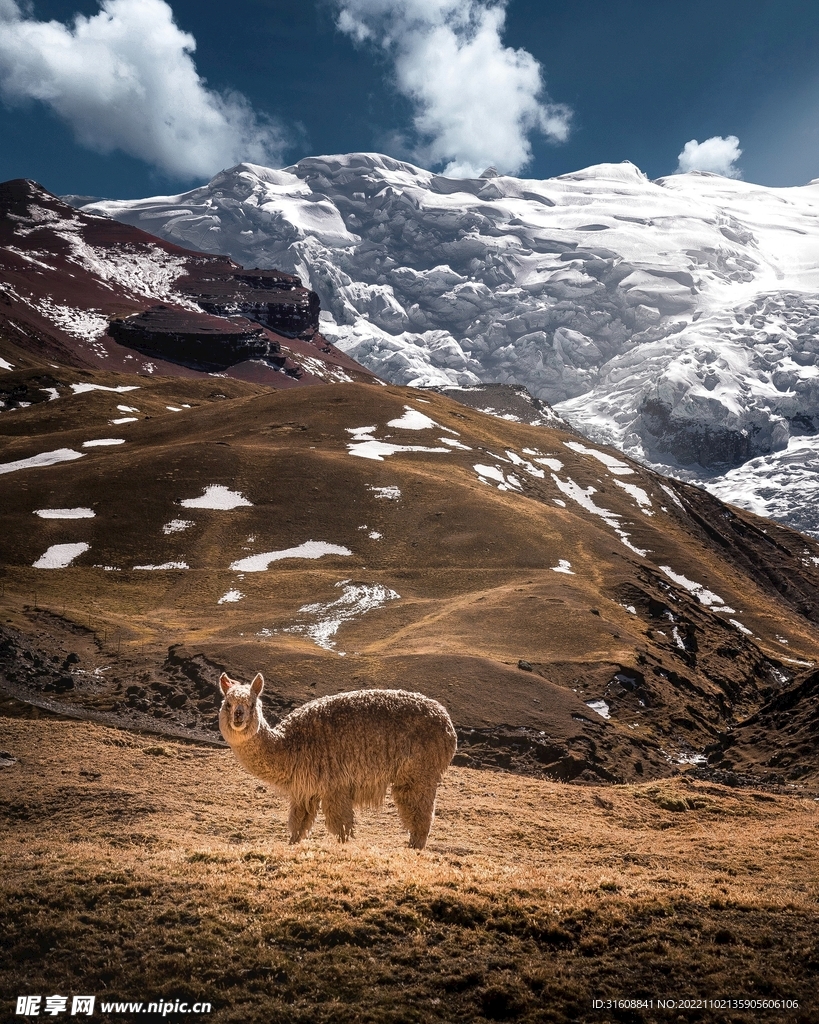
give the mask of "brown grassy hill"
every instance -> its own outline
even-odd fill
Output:
[[[7,702],[0,710],[0,840],[5,857],[0,886],[4,930],[0,966],[3,1019],[15,1020],[15,998],[27,994],[94,994],[96,1020],[145,1020],[160,1016],[102,1010],[103,1002],[210,1003],[210,1013],[162,1018],[247,1024],[420,1024],[431,1022],[521,1021],[530,1024],[784,1021],[813,1024],[819,1012],[815,980],[819,964],[815,846],[819,821],[816,802],[680,779],[584,789],[492,771],[454,767],[444,777],[429,846],[421,853],[405,849],[393,808],[364,815],[355,840],[343,847],[327,839],[322,822],[311,840],[297,847],[284,846],[286,807],[240,771],[231,754],[188,743],[156,740],[88,723],[10,717],[19,709]]]
[[[790,692],[801,710],[815,697],[801,684],[815,662],[819,545],[792,531],[721,504],[702,491],[661,477],[561,430],[501,421],[434,394],[392,387],[350,384],[276,392],[221,377],[175,380],[135,378],[64,370],[53,371],[53,400],[0,416],[0,484],[3,635],[0,666],[7,693],[70,713],[162,732],[214,738],[217,676],[223,667],[240,679],[264,671],[271,709],[283,712],[314,696],[368,685],[419,689],[445,702],[459,730],[461,765],[506,767],[563,780],[628,782],[666,777],[713,754],[718,778],[811,787],[819,774],[816,743],[808,730],[789,756],[780,756],[793,737],[764,727],[777,699]],[[234,508],[201,508],[203,496],[230,493]],[[87,509],[86,518],[42,518],[37,511]],[[17,372],[18,385],[34,387],[34,373]],[[53,465],[25,461],[55,452]]]

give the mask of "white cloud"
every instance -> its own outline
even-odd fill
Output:
[[[446,164],[444,173],[454,176],[477,176],[490,164],[503,173],[518,173],[532,158],[530,136],[537,132],[558,143],[568,138],[571,114],[569,107],[551,102],[545,94],[541,66],[527,50],[504,47],[502,37],[505,19],[505,0],[495,3],[486,0],[335,0],[340,9],[337,26],[357,42],[377,45],[392,58],[396,88],[415,104],[414,126],[419,139],[413,155],[426,164]]]
[[[274,164],[280,157],[284,139],[279,126],[255,113],[244,95],[210,89],[198,73],[192,56],[197,43],[175,24],[172,10],[164,0],[101,0],[99,13],[93,16],[76,15],[71,25],[28,17],[29,10],[13,0],[0,0],[0,92],[8,103],[37,99],[52,108],[73,130],[79,143],[103,154],[119,149],[177,178],[207,178],[220,169],[243,160]]]
[[[714,136],[701,143],[694,139],[687,142],[679,155],[677,173],[683,173],[696,170],[711,172],[732,178],[741,177],[741,171],[735,165],[743,151],[739,147],[739,139],[732,135],[727,137]]]

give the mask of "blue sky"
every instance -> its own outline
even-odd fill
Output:
[[[123,198],[182,191],[243,158],[282,166],[312,154],[378,150],[450,173],[477,173],[490,163],[504,171],[542,178],[605,161],[632,160],[652,178],[674,172],[688,142],[683,165],[719,170],[767,185],[801,184],[819,175],[819,5],[813,0],[687,0],[686,4],[641,0],[510,0],[504,5],[483,0],[123,0],[71,0],[0,0],[0,180],[30,176],[52,191]]]

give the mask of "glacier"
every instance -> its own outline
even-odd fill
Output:
[[[304,159],[282,170],[244,163],[219,173],[208,184],[179,195],[87,204],[82,209],[128,222],[180,245],[228,255],[247,266],[273,266],[295,274],[322,299],[321,331],[329,340],[390,382],[415,386],[462,387],[486,382],[522,385],[581,432],[671,475],[702,484],[722,497],[816,534],[817,440],[819,427],[819,180],[798,187],[772,188],[698,171],[650,180],[632,163],[602,164],[542,181],[498,175],[490,169],[477,179],[452,179],[380,154],[355,153]]]

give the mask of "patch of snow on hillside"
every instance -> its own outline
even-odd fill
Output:
[[[7,463],[0,464],[0,475],[28,468],[39,468],[77,459],[83,457],[83,453],[77,452],[68,448],[63,448]]]
[[[615,532],[625,546],[643,558],[649,551],[639,549],[631,543],[630,537],[621,527],[619,521],[621,517],[617,514],[596,505],[590,496],[597,491],[592,485],[584,489],[570,478],[563,482],[553,472],[552,479],[561,491],[587,511],[603,519]]]
[[[378,429],[376,425],[371,426],[352,428],[345,428],[346,432],[351,434],[355,442],[359,442],[373,440],[373,434]]]
[[[77,507],[75,508],[43,509],[35,510],[35,514],[44,519],[53,519],[57,520],[68,519],[77,519],[94,518],[95,514],[92,509],[83,507]]]
[[[243,599],[246,596],[238,590],[233,589],[227,592],[221,597],[218,599],[217,604],[231,603],[235,603]]]
[[[186,570],[190,568],[187,563],[183,561],[171,561],[161,564],[153,564],[135,565],[133,570],[148,571],[181,570]]]
[[[117,405],[117,410],[121,412],[128,413],[137,413],[140,411],[135,407],[131,407],[126,405]]]
[[[58,304],[50,298],[42,298],[33,306],[39,313],[51,321],[63,331],[71,336],[89,343],[93,343],[108,331],[109,319],[96,310],[86,310]],[[97,352],[103,355],[107,354],[104,348]]]
[[[170,535],[174,533],[181,532],[193,526],[194,522],[190,520],[174,519],[162,527],[163,534]]]
[[[506,449],[506,454],[510,462],[524,470],[528,474],[536,478],[541,479],[545,479],[545,474],[544,470],[538,468],[529,461],[522,458],[512,451]]]
[[[343,587],[343,594],[333,602],[308,604],[299,609],[299,613],[310,617],[311,621],[298,623],[285,629],[284,632],[306,634],[320,647],[327,650],[333,650],[336,645],[334,638],[342,624],[382,607],[389,601],[400,599],[400,595],[395,591],[378,584],[355,584],[348,580],[337,583],[335,587]]]
[[[345,547],[324,542],[317,542],[312,540],[292,548],[258,554],[233,562],[230,567],[233,571],[248,572],[259,572],[266,571],[271,563],[285,559],[317,559],[327,555],[352,556],[352,551]]]
[[[102,438],[83,442],[82,447],[87,448],[113,446],[119,445],[125,443],[125,439],[117,438]]]
[[[675,572],[668,566],[659,566],[660,570],[674,582],[696,596],[702,604],[715,610],[734,614],[734,609],[727,607],[723,599],[713,591],[709,590],[699,583],[690,580],[683,575]]]
[[[75,395],[82,394],[94,391],[100,391],[118,393],[124,393],[141,388],[137,385],[106,386],[99,384],[83,382],[84,383],[72,384],[70,386]]]
[[[628,493],[637,503],[644,514],[651,517],[654,513],[650,511],[652,504],[649,496],[645,490],[636,485],[616,479],[614,483]]]
[[[411,446],[393,444],[372,438],[348,443],[347,447],[351,455],[376,461],[383,461],[385,457],[401,452],[444,453],[449,454],[452,449],[439,447]]]
[[[578,442],[570,441],[565,441],[564,445],[577,453],[589,455],[601,462],[613,475],[629,475],[634,473],[634,470],[625,463],[613,456],[605,452],[590,448]]]
[[[752,631],[739,621],[737,619],[729,619],[730,623],[736,627],[739,631],[746,635],[750,636],[754,635]]]
[[[368,485],[368,490],[374,493],[376,497],[388,500],[398,500],[401,496],[400,488],[394,485],[384,486],[380,486]]]
[[[487,484],[492,479],[497,485],[499,490],[506,491],[518,491],[522,490],[522,486],[519,480],[510,473],[507,477],[499,467],[480,464],[475,464],[473,468],[477,474],[480,481]]]
[[[387,425],[393,427],[401,429],[416,430],[433,429],[431,428],[443,429],[453,434],[457,434],[457,432],[441,425],[424,414],[409,406],[405,406],[405,412],[401,417],[388,421]]]
[[[333,383],[352,383],[355,379],[338,365],[327,362],[317,357],[307,356],[299,354],[298,361],[304,370],[317,377]]]
[[[187,257],[170,253],[156,245],[119,244],[115,246],[97,247],[88,244],[80,234],[81,224],[63,220],[59,226],[52,225],[52,229],[69,243],[71,250],[69,259],[103,281],[107,286],[125,290],[133,295],[171,302],[193,311],[201,311],[198,306],[175,290],[176,280],[187,272]]]
[[[471,447],[454,438],[439,437],[438,441],[460,450],[469,451],[473,449]]]
[[[131,416],[126,416],[113,419],[108,422],[112,425],[122,425],[133,422],[137,422],[138,418]]]
[[[202,496],[198,498],[183,499],[180,503],[183,507],[222,510],[230,510],[240,507],[251,507],[252,503],[236,491],[230,490],[227,486],[214,484],[206,487]]]
[[[561,559],[557,566],[552,567],[552,571],[565,574],[573,575],[575,574],[571,568],[571,564],[569,560]]]
[[[685,511],[685,507],[679,497],[673,489],[666,485],[661,483],[660,486],[662,490],[666,493],[679,508]]]
[[[74,560],[89,549],[89,544],[84,542],[52,545],[33,565],[34,568],[43,569],[59,569],[68,567]]]
[[[14,370],[14,365],[10,363],[6,360],[0,357],[0,368],[7,370]]]
[[[603,699],[587,702],[586,705],[592,710],[605,719],[610,719],[611,717],[609,706]]]

